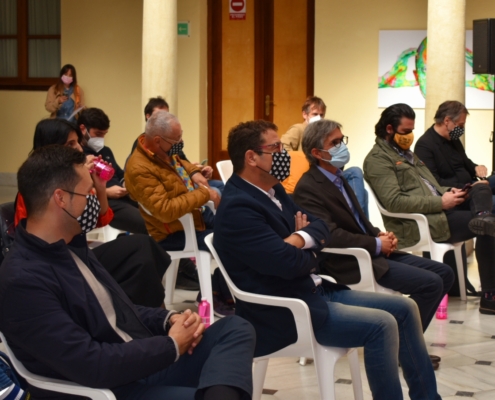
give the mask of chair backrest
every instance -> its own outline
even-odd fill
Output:
[[[216,163],[216,166],[222,181],[223,181],[224,185],[230,177],[233,173],[233,166],[231,160],[224,160]]]
[[[96,389],[82,386],[73,382],[43,377],[30,372],[24,366],[16,357],[10,348],[3,334],[0,331],[0,337],[6,349],[6,351],[17,373],[23,377],[30,385],[41,389],[86,397],[95,400],[114,400],[116,399],[113,393],[107,389]]]
[[[366,183],[367,188],[369,196],[374,202],[378,208],[382,216],[387,216],[393,218],[406,219],[413,220],[417,223],[420,235],[420,241],[413,246],[400,250],[409,251],[431,251],[431,248],[435,245],[431,237],[429,228],[428,221],[425,215],[416,213],[394,213],[387,211],[378,199],[372,188]]]
[[[205,242],[208,247],[225,279],[229,288],[236,298],[246,302],[265,305],[288,308],[292,311],[295,321],[297,332],[297,342],[287,347],[267,356],[268,357],[276,357],[280,352],[280,356],[288,357],[291,356],[297,357],[304,356],[314,358],[314,347],[316,343],[313,330],[309,309],[306,303],[301,300],[293,298],[278,297],[251,293],[240,290],[232,281],[221,261],[213,245],[213,233],[205,237]]]

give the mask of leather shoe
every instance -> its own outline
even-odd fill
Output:
[[[486,214],[478,215],[471,219],[468,225],[469,229],[478,236],[483,235],[487,235],[495,237],[495,216],[491,213]]]
[[[441,361],[441,357],[440,357],[436,355],[429,355],[430,359],[432,362],[433,364],[434,362],[439,363]]]
[[[487,293],[483,293],[481,297],[480,302],[479,312],[483,314],[495,315],[495,301],[493,292],[485,292]]]
[[[437,362],[432,362],[432,365],[434,370],[438,370],[439,366],[439,363]]]
[[[192,279],[191,279],[185,274],[181,271],[178,271],[175,288],[178,289],[186,290],[191,291],[197,291],[201,288],[200,287],[199,283]]]

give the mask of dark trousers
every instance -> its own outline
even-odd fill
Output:
[[[251,399],[252,393],[252,364],[255,342],[255,332],[250,323],[239,317],[234,316],[224,318],[214,323],[206,330],[200,343],[194,350],[193,355],[185,354],[180,356],[179,360],[167,368],[146,378],[112,389],[118,400],[153,400],[157,399],[186,400],[201,399],[203,390],[209,387],[219,385],[226,385],[241,389],[244,393],[244,399]]]
[[[120,199],[108,199],[109,205],[112,209],[114,213],[114,217],[110,223],[110,226],[117,229],[132,233],[148,234],[144,220],[140,213],[136,203],[129,199],[126,196]]]
[[[468,225],[469,221],[479,212],[492,210],[492,193],[490,187],[484,184],[477,184],[471,189],[468,199],[462,204],[450,210],[445,211],[450,230],[451,236],[447,242],[452,243],[465,241],[475,237],[475,234],[470,231]],[[495,238],[485,235],[483,236],[477,236],[476,248],[475,250],[480,278],[482,291],[489,291],[495,289]],[[454,264],[453,269],[457,268]]]
[[[197,242],[199,250],[210,251],[206,245],[204,240],[207,235],[213,232],[214,220],[214,215],[210,209],[206,207],[203,213],[203,218],[205,223],[206,229],[203,231],[196,231]],[[185,245],[185,236],[184,231],[179,231],[169,235],[163,240],[159,242],[163,249],[171,251],[176,251],[183,250]]]
[[[399,254],[393,253],[387,260],[389,265],[389,269],[377,282],[381,286],[398,291],[404,294],[408,294],[417,304],[420,314],[422,324],[423,332],[425,331],[434,315],[439,304],[444,295],[448,292],[454,281],[454,274],[450,266],[424,258],[408,254]]]
[[[93,252],[100,262],[121,287],[134,304],[150,307],[158,307],[162,305],[164,300],[164,288],[162,284],[162,278],[171,261],[170,257],[149,235],[135,235],[123,236],[94,248]]]

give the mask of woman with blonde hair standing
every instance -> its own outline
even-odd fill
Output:
[[[60,71],[60,78],[58,82],[50,87],[48,91],[45,106],[46,110],[51,113],[51,117],[63,118],[75,122],[75,115],[73,115],[74,111],[84,106],[84,95],[82,90],[77,83],[77,77],[75,67],[70,64],[65,64]]]

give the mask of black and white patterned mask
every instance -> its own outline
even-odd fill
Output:
[[[272,166],[269,172],[270,175],[274,176],[277,180],[282,181],[286,179],[290,175],[290,171],[291,157],[285,149],[281,152],[272,153]]]
[[[85,208],[81,216],[76,219],[81,227],[82,233],[85,234],[96,228],[99,214],[101,209],[101,207],[96,195],[89,195],[85,198],[87,198],[87,203]]]
[[[451,140],[457,140],[463,135],[465,131],[464,128],[458,127],[460,126],[455,126],[453,130],[449,132],[449,137],[450,135]]]
[[[180,153],[184,147],[184,143],[182,140],[181,142],[174,144],[169,151],[168,154],[170,156],[176,155]]]

